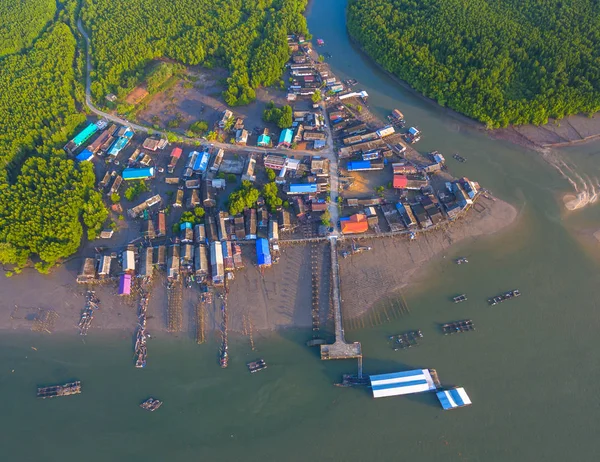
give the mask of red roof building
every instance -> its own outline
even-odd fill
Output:
[[[348,220],[344,220],[340,221],[342,234],[354,234],[363,233],[368,231],[368,224],[366,216],[363,214],[355,214],[350,216]]]
[[[406,188],[408,184],[408,180],[406,176],[398,174],[393,176],[393,187],[396,189],[402,189]]]

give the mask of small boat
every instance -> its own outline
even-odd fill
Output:
[[[323,46],[325,43],[323,39],[317,39],[317,45],[319,46]]]
[[[452,155],[453,158],[459,162],[463,163],[466,162],[466,158],[463,157],[456,153]]]
[[[266,361],[265,363],[264,359],[259,359],[259,360],[248,363],[247,366],[250,372],[253,373],[263,370],[267,368]]]
[[[160,407],[162,406],[163,402],[157,399],[151,398],[147,399],[147,400],[140,404],[140,407],[151,412],[155,411],[156,410]]]
[[[453,297],[453,299],[454,303],[458,303],[463,302],[467,300],[466,294],[460,294],[460,295]]]
[[[464,257],[461,257],[455,260],[455,261],[457,265],[468,263],[468,259]]]

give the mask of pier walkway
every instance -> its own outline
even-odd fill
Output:
[[[362,350],[360,342],[348,343],[345,341],[345,337],[343,325],[342,311],[339,270],[337,246],[337,236],[331,236],[330,240],[332,277],[332,291],[335,331],[335,342],[332,344],[320,346],[321,360],[362,358]]]

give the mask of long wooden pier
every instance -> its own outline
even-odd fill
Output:
[[[337,247],[337,236],[331,236],[330,241],[332,280],[332,300],[335,328],[335,342],[332,344],[320,346],[321,360],[338,359],[349,359],[356,358],[361,359],[359,370],[362,377],[362,348],[360,342],[346,343],[343,323],[340,284],[339,267]]]

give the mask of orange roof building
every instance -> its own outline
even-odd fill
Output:
[[[366,216],[363,214],[355,214],[351,216],[350,215],[349,219],[340,221],[342,234],[354,234],[363,233],[368,231],[368,224]]]

